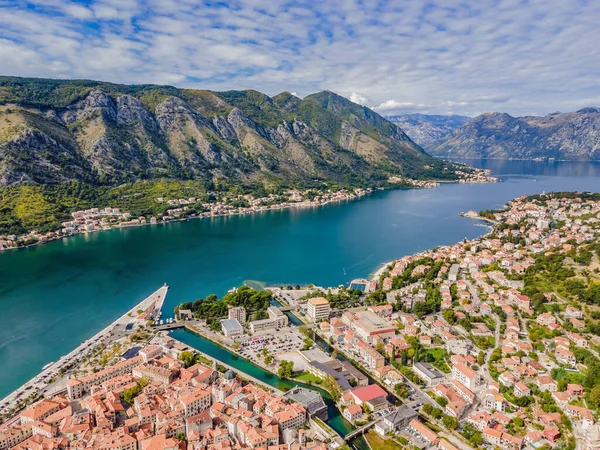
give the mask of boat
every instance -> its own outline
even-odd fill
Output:
[[[55,362],[51,362],[49,363],[44,366],[43,365],[42,371],[44,371],[51,367],[54,363]]]

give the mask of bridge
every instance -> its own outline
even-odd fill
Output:
[[[357,436],[364,433],[366,431],[374,425],[377,421],[378,420],[374,420],[358,428],[347,434],[343,439],[347,442]]]
[[[180,328],[185,328],[186,325],[185,322],[172,322],[174,323],[160,325],[156,326],[153,327],[153,330],[160,331],[167,331]]]
[[[282,312],[288,312],[298,310],[300,309],[299,306],[283,306],[281,307],[276,307]]]

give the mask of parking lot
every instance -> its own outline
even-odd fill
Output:
[[[279,354],[291,352],[300,349],[304,346],[304,338],[295,328],[286,328],[278,331],[250,337],[246,343],[242,343],[238,352],[243,356],[250,359],[262,359],[262,355],[263,349],[266,349],[267,353],[276,356]]]

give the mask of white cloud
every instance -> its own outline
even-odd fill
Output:
[[[600,38],[600,2],[577,0],[481,0],[477,3],[460,0],[404,0],[400,2],[335,0],[306,4],[285,0],[241,0],[213,5],[192,0],[90,0],[84,3],[62,0],[0,0],[0,57],[2,73],[27,76],[88,78],[127,83],[166,83],[208,89],[256,89],[271,94],[294,90],[300,97],[327,88],[385,114],[416,111],[441,113],[454,112],[470,115],[498,110],[515,114],[545,113],[556,110],[567,111],[590,105],[600,97],[599,64],[595,42]]]
[[[355,92],[353,92],[350,96],[350,100],[355,103],[362,105],[366,105],[368,101],[366,97],[365,96]]]
[[[401,102],[394,100],[389,100],[384,102],[377,106],[374,106],[372,109],[378,112],[380,112],[386,115],[393,112],[402,112],[408,110],[420,110],[428,108],[428,105],[422,104],[423,103],[418,104],[411,102]]]

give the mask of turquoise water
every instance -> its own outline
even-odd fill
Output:
[[[379,192],[357,201],[311,209],[267,212],[247,216],[207,219],[111,231],[70,238],[37,247],[0,253],[0,359],[3,369],[0,373],[0,398],[37,373],[45,364],[58,358],[98,331],[166,282],[171,288],[164,308],[168,314],[176,304],[214,293],[221,294],[247,280],[270,283],[312,283],[329,286],[347,283],[354,278],[366,277],[383,262],[435,246],[475,237],[486,231],[475,222],[458,216],[460,211],[497,208],[516,196],[544,191],[573,190],[600,191],[600,165],[587,163],[535,163],[512,161],[506,164],[500,161],[496,170],[503,175],[503,183],[479,185],[447,184],[433,190],[400,190]],[[495,165],[495,161],[487,160],[476,164]]]

